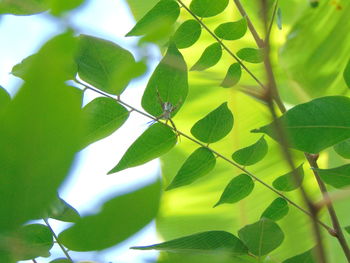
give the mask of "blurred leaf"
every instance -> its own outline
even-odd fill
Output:
[[[75,222],[79,220],[80,216],[76,209],[74,208],[69,204],[65,201],[59,197],[57,197],[57,198],[52,204],[49,209],[47,216],[48,217],[65,222]]]
[[[10,96],[5,89],[1,86],[0,87],[0,113],[2,110],[6,110],[4,109],[9,105],[11,101],[11,97]]]
[[[203,118],[194,124],[194,125],[191,129],[191,134],[199,140],[206,143],[213,143],[218,141],[225,137],[233,128],[234,118],[232,113],[228,107],[227,102],[225,102],[218,107]]]
[[[219,14],[225,10],[228,5],[229,1],[230,0],[214,0],[216,1],[208,0],[192,0],[190,6],[191,11],[196,15],[200,17],[210,17],[215,16]]]
[[[193,45],[199,38],[201,34],[202,29],[201,26],[197,20],[192,19],[186,21],[180,25],[180,26],[177,30],[174,35],[173,40],[178,48],[180,49],[187,48]]]
[[[337,144],[333,147],[337,154],[338,154],[342,157],[346,159],[350,159],[350,139],[345,140]]]
[[[276,19],[278,28],[279,28],[281,31],[283,27],[282,16],[282,11],[280,7],[277,9],[277,14]]]
[[[222,54],[222,49],[220,44],[218,43],[214,43],[206,48],[197,62],[192,66],[190,70],[193,71],[202,71],[211,67],[217,64],[221,58]]]
[[[139,20],[151,9],[160,1],[158,0],[149,0],[145,1],[135,0],[127,0],[128,5],[133,15],[137,21]]]
[[[98,214],[84,217],[71,227],[63,231],[59,236],[59,241],[70,250],[77,251],[88,251],[101,250],[117,244],[123,241],[143,228],[155,217],[158,209],[161,189],[160,182],[157,182],[135,191],[112,199],[105,203]]]
[[[241,59],[247,62],[252,63],[259,63],[263,62],[263,53],[261,49],[249,48],[243,48],[237,52],[237,56]]]
[[[278,190],[281,191],[286,191],[284,192],[292,191],[300,187],[300,184],[296,183],[293,175],[293,171],[290,172],[279,177],[273,181],[273,187]],[[300,183],[301,182],[302,183],[304,176],[303,164],[300,165],[300,166],[296,168],[297,172],[301,177]]]
[[[86,124],[83,139],[83,146],[86,146],[90,144],[106,137],[110,135],[122,126],[128,118],[129,114],[128,110],[118,103],[115,99],[104,97],[100,97],[95,99],[86,105],[83,109],[83,116],[85,119]]]
[[[323,181],[328,184],[331,185],[336,188],[340,188],[345,187],[350,185],[350,164],[347,164],[342,166],[334,168],[326,169],[320,169],[312,168],[317,171]]]
[[[344,227],[344,228],[349,235],[350,233],[350,226],[348,226]]]
[[[78,73],[80,78],[94,87],[110,94],[119,95],[124,91],[131,79],[136,78],[145,72],[145,66],[143,62],[136,63],[132,54],[114,43],[106,40],[85,35],[81,35],[79,38],[79,49],[76,58],[76,62],[78,65]]]
[[[51,6],[51,13],[54,15],[60,15],[63,13],[76,8],[86,1],[84,0],[49,0],[50,4],[51,2],[50,8]]]
[[[306,103],[298,105],[288,111],[279,118],[279,120],[284,126],[284,128],[287,133],[289,146],[298,150],[310,153],[317,153],[350,137],[350,118],[346,118],[350,113],[350,100],[348,97],[340,96],[329,96],[316,99]],[[274,130],[274,125],[273,123],[252,131],[255,132],[262,132],[267,134],[271,137],[276,140],[276,134]]]
[[[274,221],[277,221],[281,219],[287,215],[289,211],[289,208],[288,203],[285,199],[278,197],[280,198],[275,199],[265,210],[262,214],[261,217],[262,218],[267,218]]]
[[[122,158],[116,166],[110,171],[107,173],[110,174],[115,173],[125,169],[137,166],[148,162],[159,157],[167,152],[175,146],[177,141],[177,136],[171,128],[161,123],[155,123],[144,132],[128,149]]]
[[[214,30],[214,33],[220,38],[226,40],[236,40],[242,38],[245,34],[247,30],[247,22],[245,18],[243,18],[239,20],[234,22],[229,22],[221,24]]]
[[[283,263],[317,263],[315,259],[314,258],[313,253],[313,249],[312,249],[303,253],[285,260]]]
[[[254,183],[250,176],[249,176],[245,174],[242,174],[232,179],[225,189],[221,196],[219,201],[213,206],[215,207],[224,204],[231,203],[229,204],[235,203],[245,198],[246,197],[253,191],[254,187]]]
[[[210,172],[214,168],[216,163],[216,159],[213,153],[208,149],[204,147],[201,147],[191,154],[182,166],[171,183],[166,190],[170,190],[178,187],[187,185],[192,183]]]
[[[239,237],[248,248],[250,252],[259,257],[265,255],[269,253],[281,245],[284,239],[284,235],[282,231],[278,225],[273,221],[269,219],[264,218],[253,224],[248,225],[239,230],[238,233]]]
[[[229,88],[235,85],[239,82],[240,79],[242,74],[242,70],[240,65],[239,63],[235,63],[230,66],[222,83],[221,82],[221,87],[228,88]]]
[[[350,59],[344,71],[344,75],[343,73],[344,79],[348,88],[350,88]]]
[[[42,12],[48,9],[48,0],[24,0],[26,1],[20,0],[4,0],[0,2],[0,14],[4,14],[25,15],[29,15]]]
[[[232,158],[233,160],[241,165],[246,166],[252,165],[262,160],[266,155],[268,151],[268,146],[263,136],[257,141],[257,142],[247,147],[241,149],[233,153]]]

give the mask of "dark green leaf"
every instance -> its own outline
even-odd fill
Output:
[[[345,226],[347,227],[344,227],[347,233],[350,234],[350,226]]]
[[[150,114],[156,117],[160,117],[162,115],[163,111],[161,103],[167,102],[172,104],[175,108],[170,117],[176,116],[175,115],[184,103],[188,93],[188,76],[186,63],[182,55],[173,43],[171,43],[165,56],[155,69],[148,83],[142,98],[142,107]]]
[[[344,141],[339,143],[334,146],[334,149],[337,153],[338,154],[344,158],[349,159],[350,159],[350,139],[348,139]]]
[[[83,109],[83,115],[85,119],[86,124],[83,139],[83,146],[86,146],[94,142],[104,138],[110,135],[122,126],[125,122],[129,116],[129,112],[115,100],[111,98],[104,97],[100,97],[95,99],[86,105]]]
[[[281,219],[287,215],[289,211],[289,208],[288,203],[285,199],[281,198],[277,198],[268,206],[266,210],[262,213],[261,218],[266,218],[270,219],[274,221],[277,221]]]
[[[247,30],[247,22],[245,18],[235,22],[229,22],[221,24],[214,31],[217,36],[222,39],[227,40],[236,40],[242,38],[245,34]]]
[[[249,48],[243,48],[237,52],[237,56],[241,59],[247,62],[252,63],[261,63],[263,60],[263,52],[261,49]]]
[[[48,4],[48,0],[24,0],[26,1],[20,0],[6,0],[0,2],[0,14],[4,14],[25,15],[29,15],[37,13],[42,12],[48,9],[49,5]]]
[[[10,96],[5,89],[1,86],[0,87],[0,112],[6,108],[10,103],[11,102],[11,98]]]
[[[250,176],[249,176],[245,174],[242,174],[232,179],[228,185],[226,187],[220,198],[220,200],[213,206],[215,207],[222,204],[229,203],[235,203],[245,198],[246,197],[253,191],[254,187],[254,183]]]
[[[146,66],[141,62],[136,63],[132,54],[114,43],[109,41],[85,35],[81,35],[79,38],[79,49],[76,58],[76,62],[78,65],[78,73],[80,78],[91,85],[101,90],[111,94],[118,95],[122,93],[127,86],[130,80],[143,74]]]
[[[190,3],[190,8],[193,13],[200,17],[210,17],[215,16],[219,14],[225,10],[228,5],[229,1],[230,0],[214,0],[216,1],[208,0],[192,0],[191,5]]]
[[[181,24],[180,26],[175,33],[173,39],[178,49],[187,48],[193,45],[199,38],[201,34],[202,29],[201,26],[197,20],[191,19],[193,20],[188,20]]]
[[[280,227],[273,221],[269,219],[264,218],[253,224],[248,225],[239,230],[238,233],[239,237],[248,248],[250,252],[257,256],[261,256],[265,255],[269,253],[281,245],[284,239],[284,235]]]
[[[262,160],[266,155],[268,151],[268,146],[264,137],[262,137],[255,143],[245,148],[243,148],[233,153],[232,158],[234,161],[242,165],[247,166],[252,165]]]
[[[159,180],[157,182],[136,191],[112,199],[105,203],[102,208],[100,213],[84,217],[73,226],[62,232],[59,236],[59,240],[69,249],[76,251],[86,251],[101,250],[110,247],[123,241],[140,230],[149,223],[156,215],[158,209],[159,203],[161,186]]]
[[[156,123],[149,128],[129,147],[127,151],[117,165],[110,171],[107,173],[110,174],[115,173],[125,169],[141,165],[159,157],[167,152],[175,146],[177,141],[177,136],[170,127],[160,123]]]
[[[318,153],[321,151],[350,137],[350,118],[347,117],[350,115],[350,98],[339,96],[327,96],[310,101],[310,102],[298,105],[288,111],[279,118],[279,121],[283,124],[287,134],[290,147],[309,153]],[[274,124],[272,123],[268,125],[252,131],[265,133],[276,140],[277,136],[274,130]]]
[[[191,71],[201,71],[209,68],[217,64],[221,58],[222,54],[222,49],[220,44],[218,43],[214,43],[206,48],[197,62],[192,66]]]
[[[285,260],[283,263],[317,263],[315,259],[314,258],[314,248],[303,253]]]
[[[75,222],[79,220],[80,216],[76,209],[74,208],[58,196],[57,198],[52,204],[47,215],[47,217],[48,217],[65,222]]]
[[[277,25],[280,30],[282,30],[283,25],[282,18],[282,12],[281,8],[278,8],[277,10],[277,14],[276,18],[277,22]]]
[[[191,130],[192,135],[203,142],[208,143],[213,143],[218,141],[225,137],[228,133],[232,130],[234,121],[233,115],[228,107],[227,102],[225,102],[196,123],[194,125]]]
[[[216,163],[216,159],[213,153],[208,149],[204,147],[201,147],[191,154],[182,166],[171,183],[166,190],[170,190],[178,187],[188,185],[207,174],[214,168]]]
[[[318,169],[314,168],[318,173],[323,181],[328,184],[334,186],[332,187],[340,188],[345,187],[350,185],[350,164],[347,164],[342,166],[334,168],[328,169]]]
[[[237,84],[239,81],[241,77],[242,72],[241,67],[239,63],[233,63],[229,68],[225,77],[225,78],[221,84],[221,87],[228,88],[229,88]]]
[[[344,74],[343,74],[345,82],[346,82],[348,88],[350,88],[350,59],[344,71]]]
[[[289,173],[283,175],[274,180],[273,185],[274,188],[280,191],[286,191],[284,192],[292,191],[298,188],[301,184],[295,182],[294,175],[293,177],[293,172],[289,172]],[[301,183],[302,183],[304,176],[303,164],[296,169],[298,174],[301,176]]]
[[[179,238],[169,241],[162,243],[149,246],[137,247],[132,247],[132,249],[145,250],[159,250],[175,252],[191,252],[189,253],[198,252],[207,252],[224,252],[229,253],[235,255],[240,255],[247,254],[248,250],[241,240],[232,234],[224,231],[209,231],[205,232],[199,233],[184,237]]]

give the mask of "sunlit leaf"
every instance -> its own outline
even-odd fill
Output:
[[[336,153],[343,157],[343,158],[350,159],[350,139],[348,139],[344,141],[339,143],[334,146],[334,151],[335,149]]]
[[[243,48],[237,52],[237,56],[241,59],[247,62],[252,63],[261,63],[263,60],[263,52],[261,49],[249,48]]]
[[[160,123],[156,123],[147,129],[128,149],[122,158],[119,162],[108,174],[116,173],[122,170],[140,165],[159,157],[167,152],[174,147],[177,141],[177,136],[170,127]]]
[[[300,185],[298,182],[297,184],[294,178],[293,173],[292,171],[279,177],[273,181],[273,187],[278,190],[281,191],[286,191],[284,192],[292,191],[298,188]],[[300,183],[302,183],[304,176],[303,164],[296,169],[298,171],[297,172],[301,178]]]
[[[235,22],[227,22],[219,25],[214,31],[215,34],[220,38],[226,40],[236,40],[242,38],[245,34],[247,30],[247,22],[245,18]]]
[[[289,211],[289,208],[288,203],[285,199],[278,197],[280,198],[275,199],[266,209],[263,213],[262,212],[261,218],[266,218],[270,219],[274,221],[277,221],[281,219],[287,215]]]
[[[348,88],[350,88],[350,59],[344,71],[344,74],[343,74],[345,82],[346,82]]]
[[[170,190],[178,187],[188,185],[207,174],[214,168],[216,163],[216,159],[213,153],[208,149],[204,147],[201,147],[191,154],[185,162],[177,173],[173,180],[166,190]]]
[[[345,187],[350,185],[350,164],[347,164],[342,166],[334,168],[326,169],[318,169],[314,168],[318,173],[323,181],[328,184],[334,186],[332,187],[340,188]]]
[[[222,49],[220,44],[218,43],[214,43],[206,48],[197,62],[192,66],[190,70],[193,71],[202,71],[211,67],[217,64],[221,58],[222,54]]]
[[[283,263],[317,263],[314,257],[314,248],[303,253],[290,258],[283,261]]]
[[[11,98],[10,96],[5,89],[1,86],[0,87],[0,112],[6,108],[9,104],[11,102]]]
[[[65,201],[59,197],[57,197],[57,198],[51,205],[47,214],[47,218],[48,217],[65,222],[75,222],[79,220],[80,216],[76,209],[72,207],[72,206]]]
[[[216,1],[208,0],[192,0],[190,6],[191,11],[195,14],[200,17],[210,17],[215,16],[219,14],[225,10],[229,2],[229,0],[214,0]]]
[[[235,63],[230,66],[222,83],[221,82],[221,87],[228,88],[229,88],[235,85],[239,82],[240,79],[242,74],[242,70],[240,65],[239,63]]]
[[[201,34],[202,29],[201,26],[197,20],[191,19],[193,20],[188,20],[181,24],[179,28],[177,30],[174,35],[173,39],[178,49],[187,48],[193,45],[199,38]]]
[[[257,142],[247,147],[241,149],[233,153],[232,158],[234,161],[242,165],[247,166],[252,165],[262,160],[266,155],[268,151],[268,146],[264,137],[261,137]]]

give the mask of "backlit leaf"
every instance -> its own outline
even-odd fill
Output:
[[[243,148],[233,153],[232,158],[234,161],[240,164],[245,166],[252,165],[262,160],[266,155],[268,151],[268,146],[264,137],[261,137],[257,142],[245,148]]]
[[[218,43],[214,43],[206,48],[197,62],[192,66],[190,70],[193,71],[201,71],[209,68],[217,64],[221,58],[222,54],[222,49],[220,44]]]
[[[350,164],[347,164],[342,166],[334,168],[326,169],[318,169],[314,168],[318,173],[323,181],[328,184],[334,186],[332,187],[340,188],[345,187],[350,185]]]
[[[228,5],[229,1],[230,0],[214,0],[216,1],[208,0],[192,0],[190,6],[191,11],[195,14],[200,17],[210,17],[215,16],[219,14],[225,10]]]
[[[9,104],[11,102],[11,98],[10,96],[5,89],[1,86],[0,87],[0,112],[6,108]]]
[[[245,34],[247,30],[247,22],[245,18],[235,22],[229,22],[221,24],[215,29],[214,33],[220,38],[226,40],[236,40],[242,38]]]
[[[334,146],[334,149],[337,153],[338,154],[344,158],[349,159],[350,159],[350,139],[348,139],[344,141],[339,143]]]
[[[237,52],[237,56],[241,59],[247,62],[252,63],[261,63],[263,60],[263,53],[261,49],[249,48],[243,48]]]
[[[290,258],[283,261],[283,263],[317,263],[314,257],[314,248],[303,253]]]
[[[286,191],[284,192],[292,191],[296,189],[301,185],[297,183],[296,184],[293,174],[293,172],[289,172],[289,173],[283,175],[279,177],[275,180],[273,182],[273,187],[278,190],[281,191]],[[303,164],[296,169],[298,174],[301,176],[301,182],[303,181],[304,175]]]
[[[178,49],[187,48],[193,45],[199,38],[201,34],[202,29],[201,26],[197,20],[191,19],[193,20],[188,20],[181,24],[179,28],[177,30],[174,35],[173,39]]]
[[[350,59],[344,71],[344,74],[343,74],[345,82],[346,82],[348,88],[350,88]]]
[[[277,221],[281,219],[287,215],[289,211],[289,209],[288,202],[284,199],[279,197],[272,202],[263,213],[262,212],[261,218],[266,218],[270,219],[274,221]]]
[[[229,88],[235,85],[239,82],[240,79],[242,74],[242,70],[240,65],[239,63],[235,63],[230,66],[222,83],[221,82],[221,87],[228,88]]]
[[[57,197],[57,198],[52,204],[47,215],[47,217],[48,217],[65,222],[75,222],[79,220],[80,216],[76,209],[74,208],[69,204],[65,201],[59,197]]]

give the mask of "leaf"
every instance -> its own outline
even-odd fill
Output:
[[[328,169],[322,169],[312,168],[317,171],[323,181],[328,184],[331,185],[336,188],[342,188],[350,185],[350,164],[347,164],[342,166],[334,168]]]
[[[7,0],[5,1],[1,1],[0,4],[0,14],[4,14],[25,15],[29,15],[39,13],[44,11],[48,9],[48,1],[46,0],[25,0],[27,1],[19,0]]]
[[[218,43],[214,43],[206,48],[197,62],[192,66],[191,71],[202,71],[211,67],[217,64],[221,58],[222,54],[222,49],[220,44]]]
[[[347,64],[343,74],[344,79],[346,84],[349,89],[350,87],[350,58],[349,61]]]
[[[346,159],[350,159],[350,139],[345,140],[337,144],[333,147],[337,154],[338,154],[342,157]]]
[[[69,204],[65,201],[59,197],[56,197],[58,198],[54,201],[50,207],[47,217],[48,217],[65,222],[77,222],[80,218],[80,216],[76,209],[74,208]]]
[[[348,226],[344,227],[344,228],[349,235],[350,233],[350,226]]]
[[[264,218],[253,224],[248,225],[239,230],[238,233],[239,237],[248,248],[250,252],[259,257],[265,255],[269,253],[281,245],[284,239],[284,235],[280,227],[273,221],[269,219]]]
[[[289,146],[304,152],[313,153],[317,153],[350,137],[350,119],[346,117],[350,114],[350,99],[342,96],[328,96],[312,100],[312,101],[298,105],[289,110],[278,119],[283,125],[288,137]],[[251,132],[260,132],[268,134],[271,137],[276,140],[276,135],[274,131],[274,124],[272,123]]]
[[[262,218],[267,218],[274,221],[277,221],[281,219],[287,215],[289,211],[289,208],[288,203],[285,199],[278,197],[280,198],[275,199],[265,210],[262,214],[261,217]]]
[[[290,258],[283,261],[283,263],[317,263],[315,259],[314,258],[314,248],[303,253]]]
[[[156,216],[159,204],[161,187],[159,181],[154,183],[143,188],[127,194],[113,198],[105,203],[98,214],[84,217],[71,227],[61,233],[58,238],[61,243],[69,249],[75,251],[88,251],[101,250],[112,246],[125,240],[137,232],[150,223],[152,219]]]
[[[107,173],[110,174],[115,173],[125,169],[137,166],[148,162],[154,159],[159,157],[167,152],[175,146],[177,141],[177,137],[171,128],[163,124],[159,123],[155,123],[150,127],[129,147],[127,151],[117,165],[110,171]]]
[[[150,114],[156,117],[162,116],[163,112],[161,101],[171,103],[176,109],[171,113],[171,117],[174,117],[185,101],[188,93],[188,76],[186,63],[182,55],[173,43],[170,43],[167,53],[155,69],[148,83],[142,98],[142,107]]]
[[[50,0],[51,13],[56,16],[61,15],[68,11],[76,8],[86,1],[82,0]]]
[[[297,184],[295,181],[292,170],[291,172],[290,172],[279,177],[275,180],[273,182],[273,187],[278,190],[281,191],[286,191],[284,192],[292,191],[298,188],[302,184]],[[303,164],[300,165],[300,166],[296,168],[297,172],[301,177],[301,183],[302,183],[304,176]]]
[[[213,143],[218,141],[225,137],[233,128],[234,118],[231,112],[228,107],[227,102],[225,102],[218,107],[203,118],[194,124],[194,125],[191,129],[191,134],[199,140],[206,143]]]
[[[247,22],[245,18],[241,18],[243,19],[233,22],[229,22],[220,24],[214,31],[215,34],[220,38],[226,40],[236,40],[242,38],[245,34],[247,30]]]
[[[166,190],[170,190],[178,187],[187,185],[192,183],[210,172],[214,168],[216,163],[216,159],[213,153],[208,149],[204,147],[201,147],[191,154],[185,162],[177,173],[173,180],[167,188]]]
[[[222,204],[228,203],[232,204],[237,202],[245,198],[246,197],[253,191],[254,187],[254,183],[250,176],[249,176],[245,174],[242,174],[232,179],[228,185],[226,187],[220,198],[220,200],[213,206],[215,207]]]
[[[145,70],[145,65],[141,62],[136,63],[132,54],[115,43],[95,37],[84,35],[79,36],[79,48],[76,57],[76,62],[78,66],[78,73],[80,78],[96,88],[108,93],[115,95],[120,95],[127,86],[130,80],[141,75]]]
[[[0,87],[0,112],[6,108],[10,103],[11,102],[11,98],[10,96],[5,89],[1,86]]]
[[[237,52],[237,56],[241,59],[247,62],[252,63],[259,63],[263,62],[263,53],[261,49],[249,48],[243,48]]]
[[[247,254],[248,250],[241,240],[232,234],[224,231],[209,231],[205,232],[199,233],[184,237],[179,238],[169,241],[162,243],[149,246],[133,247],[130,249],[145,250],[157,250],[175,252],[185,252],[190,253],[197,252],[195,253],[202,252],[226,252],[230,253],[234,255],[240,255]]]
[[[177,30],[174,35],[173,40],[178,48],[180,49],[187,48],[193,45],[199,38],[201,34],[202,29],[201,26],[197,20],[191,19],[193,20],[188,20],[181,24],[179,28]]]
[[[83,146],[86,146],[90,144],[106,137],[110,135],[122,126],[129,117],[129,111],[118,103],[115,99],[104,97],[100,97],[95,99],[86,105],[83,109],[83,115],[85,119],[86,124],[83,139]]]
[[[196,15],[200,17],[210,17],[215,16],[219,14],[225,10],[228,5],[229,1],[227,0],[214,0],[216,1],[208,0],[192,0],[190,6],[190,10]]]
[[[278,29],[282,30],[283,26],[282,15],[282,11],[280,7],[277,9],[277,14],[276,18]]]
[[[71,263],[71,261],[65,258],[58,258],[56,259],[49,262],[50,263]]]
[[[221,87],[228,88],[229,88],[237,84],[239,81],[241,77],[242,71],[241,67],[239,63],[235,63],[230,66],[222,83],[221,82]]]
[[[252,145],[249,146],[241,149],[232,154],[232,158],[234,161],[242,165],[247,166],[255,164],[263,159],[266,155],[268,151],[268,146],[263,136],[257,141],[257,142]]]

